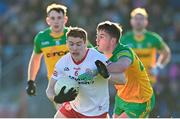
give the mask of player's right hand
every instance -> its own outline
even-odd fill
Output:
[[[29,80],[27,84],[28,84],[26,88],[26,91],[29,96],[35,96],[36,94],[36,85],[34,81],[30,80]]]
[[[161,69],[157,66],[150,69],[150,74],[154,76],[157,76],[159,74],[160,70]]]
[[[55,102],[60,104],[66,102],[74,100],[77,96],[78,93],[77,93],[76,89],[73,88],[69,89],[67,93],[64,93],[65,88],[67,87],[65,86],[63,87],[62,88],[58,95],[54,97],[54,100]]]

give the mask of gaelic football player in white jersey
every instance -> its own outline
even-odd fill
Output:
[[[70,29],[67,33],[67,45],[69,49],[70,53],[69,53],[60,59],[56,64],[54,72],[55,72],[50,81],[46,92],[49,99],[56,102],[57,103],[63,104],[63,105],[57,112],[55,116],[55,118],[61,118],[59,117],[68,118],[103,118],[107,117],[107,113],[109,108],[109,99],[108,84],[108,80],[103,77],[104,76],[98,75],[92,78],[91,76],[83,77],[82,74],[97,69],[97,67],[95,63],[97,60],[101,61],[105,64],[107,60],[105,56],[94,49],[88,49],[86,43],[87,39],[87,35],[86,31],[80,28],[75,27]],[[79,85],[79,91],[77,95],[77,93],[74,89],[70,89],[66,94],[65,92],[61,90],[59,94],[56,96],[54,92],[54,86],[57,80],[61,80],[61,77],[65,77],[64,76],[77,81]],[[79,78],[82,77],[84,78]]]

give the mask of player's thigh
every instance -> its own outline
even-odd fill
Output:
[[[153,94],[150,100],[144,103],[131,103],[127,104],[127,109],[125,111],[128,116],[128,117],[133,118],[144,118],[148,117],[149,114],[152,110],[155,104],[155,99],[154,94]]]
[[[124,103],[120,98],[120,97],[116,95],[115,98],[114,112],[113,116],[114,114],[114,116],[117,115],[121,115],[124,111],[124,107],[125,107]]]

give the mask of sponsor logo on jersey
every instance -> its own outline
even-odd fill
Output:
[[[60,41],[56,41],[55,43],[56,45],[60,45]]]
[[[83,84],[87,85],[94,84],[94,80],[88,80],[77,78],[73,76],[68,76],[69,78],[73,80],[78,81],[78,84]]]
[[[102,106],[99,106],[98,109],[99,111],[102,110]]]
[[[70,51],[55,51],[57,52],[48,53],[46,54],[47,58],[53,57],[56,56],[63,56],[69,52]]]
[[[65,66],[64,71],[69,71],[70,70],[67,66],[66,68]]]
[[[46,46],[44,45],[49,45],[51,43],[48,41],[43,41],[45,42],[41,42],[41,45]]]

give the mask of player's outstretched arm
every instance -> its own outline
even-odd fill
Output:
[[[107,68],[110,73],[122,73],[131,65],[132,61],[130,58],[126,57],[123,57],[119,58],[120,59],[116,62],[113,62],[108,65]]]
[[[104,63],[99,60],[98,59],[95,63],[97,67],[98,72],[102,75],[100,76],[103,76],[105,78],[109,78],[111,82],[113,82],[115,84],[119,84],[124,85],[126,83],[125,76],[123,73],[109,73]]]

